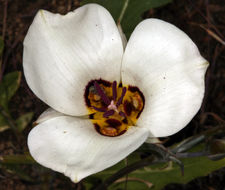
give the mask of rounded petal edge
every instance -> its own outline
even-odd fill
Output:
[[[164,21],[157,19],[147,19],[138,25],[132,34],[126,48],[122,64],[122,81],[124,84],[128,84],[136,86],[142,91],[145,97],[145,107],[140,117],[137,122],[138,126],[148,127],[149,129],[150,136],[155,137],[163,137],[171,135],[177,132],[186,126],[198,111],[201,105],[203,99],[205,86],[204,81],[206,71],[209,64],[200,54],[198,48],[190,38],[182,31],[173,25]]]
[[[83,95],[84,95],[85,88],[89,81],[101,78],[105,80],[112,81],[116,80],[120,82],[120,71],[123,52],[123,47],[121,38],[119,32],[115,23],[109,12],[102,6],[95,4],[90,4],[79,8],[65,15],[55,14],[42,10],[39,11],[35,17],[33,22],[30,27],[24,41],[23,64],[24,72],[27,83],[34,93],[43,101],[51,107],[58,111],[68,115],[79,116],[88,114]]]
[[[58,112],[55,110],[51,108],[49,108],[45,110],[38,118],[35,122],[37,124],[39,124],[46,121],[51,119],[54,118],[62,116],[65,116],[65,114],[63,114],[59,112]]]
[[[33,128],[28,137],[28,147],[33,158],[39,163],[44,166],[65,174],[66,176],[70,177],[73,182],[77,182],[89,175],[96,173],[109,167],[115,164],[124,158],[136,149],[143,143],[144,143],[148,136],[148,131],[144,128],[131,127],[125,134],[117,137],[109,137],[103,136],[96,132],[93,125],[90,121],[67,116],[62,116],[44,122]]]

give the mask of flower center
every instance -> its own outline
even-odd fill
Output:
[[[112,83],[101,79],[99,80],[94,80],[90,81],[86,87],[85,92],[85,101],[88,109],[90,113],[89,117],[93,123],[97,132],[103,135],[112,137],[121,135],[125,133],[128,129],[130,127],[135,125],[138,118],[143,110],[144,106],[144,97],[141,91],[136,87],[128,85],[123,87],[121,83],[118,87],[116,80]]]

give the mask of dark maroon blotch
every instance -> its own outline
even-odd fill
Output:
[[[101,134],[100,130],[100,126],[96,123],[94,123],[94,126],[97,132]]]
[[[87,106],[87,107],[91,107],[91,104],[89,99],[88,98],[89,94],[89,90],[91,86],[94,86],[94,80],[93,80],[89,82],[85,88],[85,91],[84,96],[85,102]]]
[[[94,119],[94,114],[90,114],[89,117],[89,119]]]
[[[133,111],[134,108],[133,107],[132,103],[126,100],[127,101],[124,101],[123,107],[124,105],[124,110],[127,116],[130,116],[132,111]]]
[[[94,84],[95,80],[98,84],[102,84],[107,87],[111,87],[111,83],[100,78],[101,79],[93,80],[89,81],[86,87],[85,88],[84,96],[85,102],[88,107],[91,107],[91,103],[89,99],[88,98],[89,92],[90,94],[89,90],[91,86],[92,87],[93,86],[94,88]]]
[[[139,93],[141,97],[143,102],[143,106],[142,109],[141,109],[136,117],[136,119],[139,118],[139,117],[143,110],[145,105],[145,99],[143,94],[139,89],[138,87],[130,86],[128,88],[129,92],[130,91],[134,93],[134,92],[138,92]]]
[[[101,79],[97,80],[94,80],[99,84],[101,84],[107,87],[111,87],[111,83],[108,81]]]
[[[119,136],[125,133],[127,130],[124,130],[120,132],[119,135],[116,136]]]
[[[127,118],[126,118],[121,121],[125,124],[128,124],[128,122]]]
[[[135,92],[140,92],[139,88],[134,86],[128,86],[128,90],[134,93]]]
[[[105,121],[107,122],[106,123],[110,125],[110,127],[116,128],[122,125],[122,124],[119,120],[113,119],[109,119]]]

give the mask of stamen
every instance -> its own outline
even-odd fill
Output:
[[[98,108],[94,106],[91,107],[97,111],[102,112],[104,112],[108,110],[105,108]]]
[[[106,112],[103,114],[103,117],[107,118],[108,117],[114,114],[115,111],[114,110],[110,110]]]
[[[110,104],[110,100],[106,95],[97,82],[95,80],[94,85],[94,86],[98,94],[106,105],[109,105]]]
[[[112,85],[113,97],[114,102],[115,101],[117,97],[117,83],[115,80]]]
[[[125,133],[131,126],[135,126],[136,122],[142,111],[144,107],[144,97],[141,91],[137,87],[133,86],[129,86],[124,87],[121,83],[117,85],[117,81],[110,82],[100,79],[98,80],[93,80],[89,82],[85,90],[85,94],[84,94],[87,107],[90,112],[89,118],[93,123],[95,128],[98,133],[105,136],[112,137],[119,136]]]
[[[118,101],[116,105],[117,107],[121,104],[126,93],[126,87],[123,87],[121,96]]]
[[[120,116],[125,117],[126,117],[126,114],[124,112],[120,111],[119,114]]]

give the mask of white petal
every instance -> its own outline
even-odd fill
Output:
[[[65,174],[66,176],[70,177],[72,181],[77,182],[89,175],[96,173],[117,163],[140,146],[148,138],[148,129],[137,127],[132,127],[123,135],[116,137],[109,137],[103,136],[96,132],[93,125],[90,120],[80,119],[74,117],[62,116],[44,122],[33,128],[28,137],[28,146],[31,154],[35,160],[44,166]]]
[[[164,142],[159,139],[160,138],[154,137],[150,137],[146,139],[145,143],[154,144],[161,144]]]
[[[157,19],[148,19],[139,24],[134,31],[127,45],[122,65],[122,81],[124,84],[128,84],[136,86],[142,91],[145,97],[145,107],[137,123],[137,125],[148,127],[150,131],[150,136],[160,137],[172,135],[180,130],[187,125],[199,109],[200,108],[204,93],[204,77],[208,64],[206,60],[202,58],[196,46],[186,34],[171,24],[165,22]]]
[[[63,116],[65,115],[61,113],[56,111],[57,110],[51,109],[53,108],[49,108],[43,112],[38,118],[35,122],[37,124],[39,124],[43,122],[51,119],[54,118],[62,116]]]
[[[127,40],[126,36],[123,31],[122,28],[121,24],[120,23],[118,24],[117,25],[122,41],[123,47],[125,49],[127,44]]]
[[[122,41],[116,25],[112,17],[106,9],[96,4],[89,4],[65,15],[54,14],[43,10],[39,11],[31,25],[24,41],[23,65],[26,79],[33,92],[43,101],[56,110],[63,113],[71,115],[83,115],[87,113],[83,95],[87,83],[92,80],[101,78],[105,80],[111,81],[115,80],[120,81],[120,70],[123,51]]]

